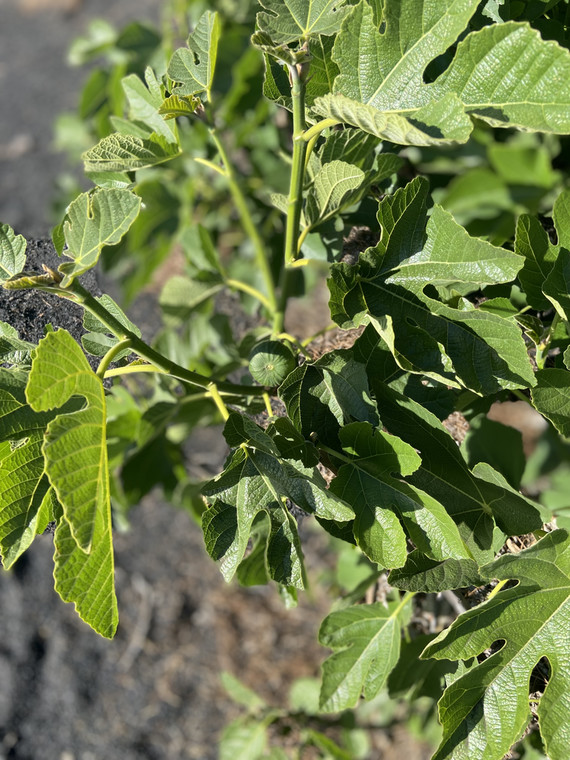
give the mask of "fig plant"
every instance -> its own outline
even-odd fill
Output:
[[[521,399],[541,414],[561,451],[570,432],[570,195],[563,175],[549,163],[558,135],[570,134],[568,4],[557,0],[522,3],[488,0],[262,0],[250,43],[265,63],[264,96],[290,115],[288,186],[260,188],[240,177],[247,160],[235,150],[234,125],[216,99],[217,60],[225,39],[219,14],[207,9],[164,68],[123,77],[126,116],[109,119],[114,129],[84,154],[85,170],[95,186],[72,201],[52,237],[63,263],[38,273],[26,269],[26,241],[5,224],[0,229],[0,275],[7,290],[38,288],[80,305],[85,311],[83,348],[63,329],[49,329],[36,346],[25,342],[10,325],[0,324],[0,549],[5,569],[10,567],[50,522],[54,524],[54,588],[98,634],[112,638],[119,620],[113,578],[112,514],[128,499],[128,480],[195,425],[222,419],[230,454],[220,475],[201,485],[197,507],[207,549],[228,582],[235,577],[246,586],[274,582],[289,606],[308,583],[296,519],[303,513],[361,560],[368,572],[323,621],[318,639],[333,652],[324,662],[318,714],[344,713],[388,687],[394,695],[434,679],[428,694],[437,702],[443,737],[433,759],[500,760],[529,730],[549,759],[565,760],[570,744],[570,527],[562,510],[528,489],[522,447],[509,429],[485,416],[494,402]],[[172,275],[160,297],[168,330],[151,346],[110,296],[88,293],[79,278],[126,238],[145,212],[141,201],[155,173],[190,159],[228,190],[243,229],[239,257],[220,249],[207,227],[193,222],[185,273]],[[287,305],[322,269],[327,262],[331,317],[338,329],[327,350],[315,352],[312,335],[286,333]],[[266,726],[282,717],[233,681],[231,685],[252,713],[224,736],[225,756],[250,749],[248,757],[288,757],[284,749],[267,750]],[[227,290],[237,293],[256,325],[235,341],[224,327],[202,340],[201,329],[217,315],[200,309]],[[457,617],[447,628],[419,636],[412,617],[419,599],[451,597]],[[486,144],[495,173],[467,163],[449,188],[438,186],[436,165],[460,161]],[[325,757],[350,757],[350,750],[313,730],[307,740]],[[366,591],[387,574],[383,600],[363,602]],[[149,382],[137,397],[124,382],[137,373]],[[193,134],[208,137],[208,153],[192,156]],[[453,419],[472,424],[465,441],[450,432]],[[353,227],[368,243],[348,249]],[[196,486],[181,476],[177,493]],[[497,219],[494,197],[507,214]],[[99,361],[94,371],[84,352]]]

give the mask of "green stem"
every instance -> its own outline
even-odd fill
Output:
[[[229,413],[228,409],[221,396],[215,383],[211,382],[208,387],[208,390],[223,418],[225,420],[229,419]]]
[[[297,257],[299,232],[303,198],[303,190],[305,170],[305,159],[307,151],[307,142],[304,138],[306,124],[305,117],[305,95],[306,89],[305,74],[304,70],[299,71],[296,66],[289,66],[292,88],[293,126],[293,149],[285,235],[284,264],[281,275],[279,300],[273,323],[273,333],[280,333],[284,331],[285,314],[291,282],[291,271],[290,267]]]
[[[536,352],[536,362],[538,369],[543,369],[547,359],[549,348],[552,338],[552,336],[561,318],[556,311],[552,320],[551,324],[545,337],[537,347]]]
[[[230,289],[239,290],[253,296],[269,310],[271,311],[273,307],[269,300],[265,295],[255,288],[244,282],[230,278],[225,280],[225,283]]]
[[[307,149],[307,143],[304,138],[305,124],[305,94],[306,86],[303,77],[299,75],[296,67],[291,66],[293,118],[293,148],[292,163],[287,211],[285,250],[285,266],[290,264],[297,258],[297,245],[302,208],[305,160]]]
[[[324,130],[330,127],[334,126],[340,122],[333,118],[327,118],[322,121],[317,123],[304,132],[303,139],[307,142],[311,141],[315,136],[319,136]]]
[[[226,151],[214,128],[210,128],[210,134],[218,151],[226,174],[231,194],[239,214],[243,227],[253,246],[257,264],[262,274],[266,286],[271,312],[275,311],[277,307],[277,300],[274,281],[269,262],[263,242],[251,215],[246,199],[237,180],[233,167],[228,158]]]
[[[110,348],[100,361],[96,373],[99,377],[103,378],[109,366],[118,354],[119,354],[125,349],[131,347],[131,342],[129,338],[122,340]]]
[[[68,289],[59,289],[58,294],[80,304],[102,322],[120,341],[129,340],[132,351],[153,364],[165,373],[178,379],[208,390],[212,384],[212,379],[182,367],[161,354],[147,344],[135,334],[130,331],[120,322],[84,288],[75,279]],[[251,386],[234,384],[229,382],[216,382],[217,390],[234,395],[257,396],[262,396],[266,389],[261,386]]]

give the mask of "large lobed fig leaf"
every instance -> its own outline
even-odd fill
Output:
[[[366,0],[361,0],[343,22],[331,56],[339,71],[332,92],[316,100],[312,109],[320,115],[353,125],[394,143],[425,145],[467,140],[472,130],[472,116],[482,119],[493,125],[567,134],[570,130],[570,98],[567,88],[560,85],[570,78],[570,53],[554,42],[546,42],[527,24],[516,23],[494,24],[469,34],[457,46],[456,54],[447,70],[434,83],[425,83],[424,78],[428,65],[457,42],[479,4],[479,0],[387,0],[381,27],[373,9]]]
[[[439,703],[439,713],[444,731],[443,738],[433,760],[500,760],[521,736],[531,717],[529,702],[529,681],[532,670],[542,658],[547,658],[550,668],[548,683],[535,708],[547,756],[552,760],[566,760],[570,743],[570,728],[567,717],[570,706],[570,664],[568,644],[568,631],[570,627],[570,539],[566,531],[558,529],[518,555],[505,555],[480,569],[485,579],[518,580],[517,586],[504,589],[482,604],[462,614],[424,650],[422,657],[466,660],[480,655],[499,641],[498,650],[457,679],[448,687]]]

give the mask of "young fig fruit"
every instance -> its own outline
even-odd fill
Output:
[[[285,379],[297,366],[295,355],[287,345],[277,340],[266,340],[256,345],[250,354],[249,371],[253,378],[262,385],[269,386],[276,386],[282,383]]]

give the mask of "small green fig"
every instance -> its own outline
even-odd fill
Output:
[[[287,345],[277,340],[266,340],[256,345],[250,355],[249,370],[253,378],[262,385],[271,386],[276,386],[283,382],[288,375],[297,367],[296,357]]]

